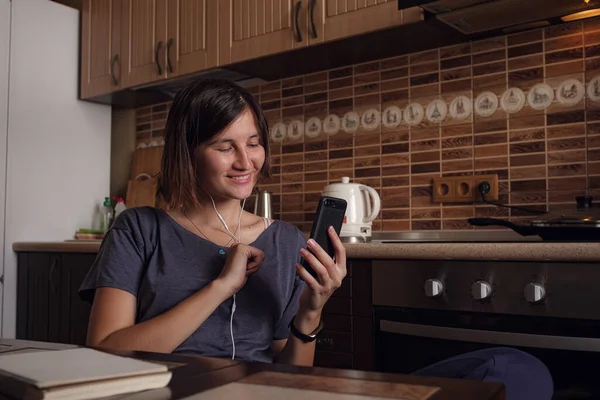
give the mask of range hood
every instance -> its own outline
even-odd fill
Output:
[[[479,35],[487,33],[504,33],[550,25],[560,22],[562,17],[579,12],[600,8],[600,0],[545,0],[439,0],[435,1],[427,0],[398,0],[398,9],[404,9],[408,4],[416,5],[431,14],[437,19],[466,35]]]

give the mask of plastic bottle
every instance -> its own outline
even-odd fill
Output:
[[[113,209],[109,197],[105,197],[103,205],[101,208],[102,217],[101,224],[101,230],[105,233],[107,232],[110,227],[112,220],[113,213]]]
[[[126,209],[126,206],[123,198],[122,197],[114,198],[114,200],[118,201],[114,208],[114,219],[116,220],[120,213]]]

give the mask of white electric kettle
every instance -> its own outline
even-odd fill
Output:
[[[362,239],[362,241],[369,241],[372,234],[372,221],[379,215],[381,204],[380,197],[374,189],[366,185],[355,183],[350,183],[350,177],[342,177],[341,183],[333,183],[326,186],[321,195],[341,198],[347,201],[347,208],[343,225],[340,234],[340,238],[347,238],[347,241],[354,241]]]

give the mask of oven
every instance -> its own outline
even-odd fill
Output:
[[[374,260],[372,276],[374,315],[374,355],[376,369],[383,372],[407,373],[452,356],[488,347],[505,346],[520,349],[541,359],[548,367],[554,379],[556,398],[598,398],[600,394],[597,366],[600,361],[600,265],[591,263],[479,261],[439,260]]]

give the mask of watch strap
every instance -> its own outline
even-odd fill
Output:
[[[295,319],[295,316],[290,322],[290,328],[292,333],[299,339],[305,343],[313,342],[316,338],[318,333],[324,328],[324,324],[322,320],[323,319],[321,319],[317,328],[310,333],[309,334],[305,334],[299,331],[296,327],[294,323]]]

